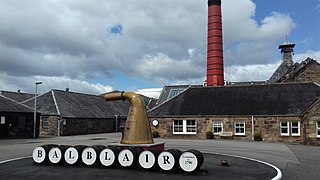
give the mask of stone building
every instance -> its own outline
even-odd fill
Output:
[[[30,98],[32,95],[30,94],[18,93],[6,91],[0,91],[0,115],[1,119],[0,120],[0,138],[33,138],[33,136],[38,137],[39,135],[39,118],[40,114],[36,112],[36,131],[34,131],[34,110],[20,103],[20,102]]]
[[[83,134],[102,133],[119,131],[121,123],[126,120],[126,116],[130,105],[126,102],[120,101],[106,102],[103,96],[92,95],[58,90],[52,90],[37,97],[37,110],[41,112],[40,129],[40,135],[43,136],[76,135]],[[34,106],[34,100],[24,102],[24,104],[31,107]]]
[[[312,58],[308,58],[300,63],[296,62],[295,64],[292,58],[294,51],[293,47],[294,49],[295,44],[289,43],[287,39],[286,39],[285,43],[281,45],[279,45],[279,49],[281,50],[282,57],[282,61],[280,65],[273,74],[267,82],[270,83],[276,83],[297,82],[315,82],[320,84],[320,64]]]
[[[284,83],[282,84],[272,84],[248,86],[199,87],[191,87],[180,94],[156,107],[149,111],[149,117],[151,122],[158,121],[158,125],[152,127],[152,131],[158,131],[161,137],[168,138],[187,138],[202,139],[206,138],[206,132],[212,131],[215,138],[226,138],[240,140],[252,140],[255,134],[261,134],[261,138],[265,141],[276,142],[295,142],[299,143],[320,145],[320,106],[319,102],[320,92],[320,86],[314,83]]]
[[[208,131],[213,131],[215,138],[227,138],[245,140],[252,140],[254,135],[261,136],[263,140],[274,142],[296,142],[300,143],[320,145],[320,136],[319,95],[319,86],[315,83],[320,83],[320,64],[315,60],[308,58],[300,63],[294,63],[293,58],[293,49],[295,44],[289,43],[286,38],[285,44],[279,45],[282,57],[282,62],[273,74],[268,81],[248,82],[231,82],[221,87],[182,86],[166,86],[161,94],[157,105],[149,111],[150,121],[159,121],[159,125],[153,128],[154,131],[158,131],[162,137],[179,138],[205,138]],[[174,96],[170,97],[170,92],[176,87],[180,87]]]

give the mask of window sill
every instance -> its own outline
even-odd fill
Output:
[[[289,134],[281,134],[281,136],[289,137]]]
[[[196,135],[197,133],[196,132],[192,133],[189,133],[182,132],[178,133],[173,133],[173,135]]]
[[[301,135],[299,134],[292,134],[291,136],[295,137],[299,137]]]

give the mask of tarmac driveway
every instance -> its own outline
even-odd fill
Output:
[[[252,142],[247,142],[227,140],[192,140],[170,139],[162,139],[156,138],[155,142],[166,142],[165,146],[167,149],[174,148],[181,150],[196,149],[204,153],[217,153],[234,155],[257,159],[257,160],[261,160],[276,166],[282,171],[283,179],[305,179],[316,180],[320,179],[320,147],[298,145],[294,145],[278,143]],[[0,162],[10,159],[31,156],[33,149],[44,144],[58,144],[77,145],[81,144],[86,145],[94,145],[101,144],[116,143],[120,141],[121,133],[108,133],[106,134],[99,134],[76,136],[68,136],[47,138],[31,139],[0,140]]]

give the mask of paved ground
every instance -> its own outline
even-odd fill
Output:
[[[297,145],[292,145],[277,143],[253,142],[245,142],[226,140],[191,140],[169,139],[155,139],[156,142],[166,142],[166,148],[176,148],[180,150],[197,149],[205,153],[218,153],[229,154],[248,157],[264,161],[277,166],[282,171],[283,179],[306,179],[315,180],[320,178],[320,147]],[[99,134],[80,136],[54,137],[54,138],[27,139],[9,140],[0,140],[0,162],[6,160],[26,156],[30,156],[34,148],[44,144],[56,144],[63,145],[61,144],[74,145],[90,145],[114,143],[119,142],[121,134],[119,133],[110,133],[108,134]]]

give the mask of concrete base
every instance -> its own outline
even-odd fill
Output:
[[[159,143],[147,144],[126,144],[116,143],[108,144],[108,146],[119,147],[125,148],[134,147],[139,147],[143,149],[144,150],[157,149],[161,151],[164,151],[165,147],[164,149],[164,145],[165,143],[163,142],[157,142]]]

